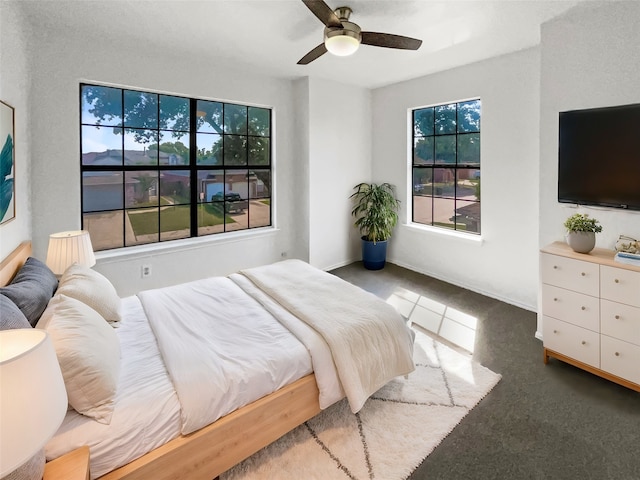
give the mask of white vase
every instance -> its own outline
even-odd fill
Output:
[[[595,232],[568,232],[566,236],[566,240],[568,245],[576,252],[581,253],[589,253],[595,246]]]

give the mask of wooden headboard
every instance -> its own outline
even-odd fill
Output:
[[[5,286],[11,281],[19,269],[20,269],[32,252],[32,246],[30,241],[23,242],[12,252],[4,259],[0,263],[0,286]]]

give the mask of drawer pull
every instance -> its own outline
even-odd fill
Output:
[[[554,329],[553,332],[555,334],[559,333],[557,331],[557,330]]]
[[[586,274],[587,273],[583,272],[582,271],[581,276],[586,276]]]
[[[619,280],[617,279],[614,280],[615,283],[619,283]]]
[[[556,297],[554,297],[553,301],[556,302],[558,301],[558,298]]]
[[[581,343],[582,345],[586,345],[586,341],[583,340]]]
[[[583,310],[586,310],[586,307],[584,306],[582,306],[581,309],[581,310],[585,311]]]
[[[614,317],[617,321],[618,319],[619,321],[620,317],[619,315],[615,315],[615,317]]]
[[[619,352],[615,352],[615,356],[618,356],[616,357],[620,356]]]
[[[558,269],[558,267],[559,266],[555,265],[554,264],[553,269]]]

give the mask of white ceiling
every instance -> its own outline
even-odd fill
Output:
[[[327,0],[330,7],[349,6],[354,11],[350,19],[364,30],[398,34],[423,39],[422,47],[417,51],[404,51],[363,45],[352,57],[337,57],[327,54],[305,67],[295,64],[303,55],[322,42],[323,25],[299,0],[22,0],[20,4],[33,28],[78,33],[89,39],[97,37],[113,39],[114,44],[133,46],[143,55],[145,46],[153,45],[176,55],[197,57],[200,62],[211,62],[213,68],[228,66],[270,76],[293,78],[315,76],[370,88],[394,83],[536,45],[540,40],[540,24],[561,14],[579,2],[555,0],[447,1],[417,0]]]

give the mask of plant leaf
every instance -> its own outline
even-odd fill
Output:
[[[13,193],[13,179],[5,179],[0,185],[0,221],[4,218],[12,199]]]
[[[0,179],[4,179],[6,177],[10,174],[13,167],[13,141],[12,137],[9,133],[0,153]]]

